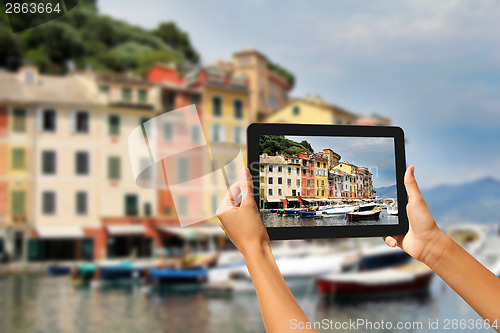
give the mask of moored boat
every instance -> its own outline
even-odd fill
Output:
[[[388,206],[387,207],[387,214],[390,215],[398,215],[398,206],[397,204],[393,204]]]
[[[46,267],[46,271],[48,275],[58,276],[69,275],[70,275],[72,271],[72,268],[73,267],[55,264],[53,265],[49,265]]]
[[[376,209],[363,211],[356,211],[346,214],[348,219],[351,220],[372,219],[378,219],[382,210],[381,211],[381,207]]]
[[[396,295],[426,291],[429,287],[433,273],[428,267],[421,263],[413,263],[405,265],[376,270],[348,273],[338,273],[330,274],[320,277],[316,281],[320,294],[324,296],[329,295],[335,298],[354,297],[386,297],[392,295]]]

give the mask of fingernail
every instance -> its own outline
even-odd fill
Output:
[[[415,168],[415,166],[412,166],[411,171],[411,175],[414,176]]]
[[[395,247],[397,244],[398,243],[394,240],[390,240],[389,242],[389,246],[391,247]]]

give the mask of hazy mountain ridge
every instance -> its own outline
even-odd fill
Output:
[[[456,185],[439,185],[435,187],[427,189],[422,189],[422,193],[435,219],[440,223],[458,223],[462,222],[483,223],[500,223],[500,180],[490,177],[486,177],[478,180]],[[395,186],[376,188],[376,195],[384,197],[395,197],[396,193]]]

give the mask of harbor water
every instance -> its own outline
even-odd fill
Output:
[[[16,333],[35,332],[121,332],[125,333],[140,332],[240,332],[264,332],[257,299],[254,293],[239,293],[231,296],[215,298],[207,296],[199,289],[185,289],[154,290],[146,296],[138,285],[123,285],[94,289],[89,287],[74,289],[68,277],[51,277],[43,275],[11,275],[0,277],[0,332]],[[344,332],[446,332],[451,331],[443,328],[447,320],[459,319],[481,319],[469,306],[435,275],[429,294],[414,298],[405,298],[342,304],[324,301],[318,294],[311,279],[307,280],[292,289],[300,304],[313,321],[320,321],[326,319],[338,322],[361,319],[374,322],[383,320],[387,322],[422,323],[422,328],[411,329],[389,330],[363,328],[340,330]],[[439,321],[440,330],[428,329],[429,321]],[[339,331],[334,329],[321,329],[321,332]],[[463,332],[472,331],[464,328]],[[489,331],[475,329],[474,331]]]
[[[390,215],[383,209],[378,219],[367,219],[352,221],[348,220],[345,214],[333,215],[319,217],[315,216],[282,215],[267,211],[261,213],[264,223],[269,227],[283,227],[287,226],[291,227],[296,226],[342,226],[347,225],[351,226],[360,225],[371,225],[394,224],[398,223],[398,215]]]

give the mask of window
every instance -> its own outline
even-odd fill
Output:
[[[192,143],[198,143],[200,140],[200,130],[199,126],[195,125],[194,124],[191,128],[191,139]]]
[[[109,86],[108,86],[103,85],[99,86],[99,91],[102,93],[109,94],[110,88],[109,90]]]
[[[25,80],[26,84],[31,84],[35,83],[35,72],[31,70],[29,70],[25,72]]]
[[[222,105],[221,98],[219,97],[213,97],[212,99],[212,103],[213,115],[216,116],[222,116]]]
[[[271,197],[273,194],[273,193],[272,189],[270,189],[269,188],[268,193]]]
[[[210,138],[211,142],[224,142],[225,140],[225,126],[220,124],[213,124],[211,125]]]
[[[109,134],[112,135],[119,135],[120,133],[120,117],[117,115],[110,115],[108,119],[109,130]]]
[[[137,195],[125,195],[125,215],[128,216],[134,216],[138,215],[138,200]]]
[[[287,170],[288,173],[291,173],[292,172],[292,168],[290,167],[288,167]]]
[[[281,196],[282,194],[282,189],[278,189],[278,195]]]
[[[298,178],[296,181],[296,186],[300,186],[300,181]]]
[[[273,184],[273,177],[268,177],[268,184]]]
[[[15,170],[24,169],[25,167],[26,162],[25,159],[25,150],[21,148],[16,148],[12,150],[12,169],[17,169]]]
[[[294,115],[296,116],[300,114],[300,107],[298,106],[294,106],[293,109],[293,115]]]
[[[151,203],[144,203],[144,215],[147,216],[151,216],[152,214],[152,210]]]
[[[146,104],[148,101],[148,91],[144,89],[140,89],[138,92],[138,99],[139,103],[144,104]]]
[[[278,177],[278,184],[282,184],[282,177]]]
[[[291,186],[291,179],[287,179],[287,185],[290,186]]]
[[[132,90],[129,88],[123,88],[122,91],[122,101],[127,102],[131,102],[132,100]]]
[[[234,117],[238,119],[244,118],[243,117],[243,105],[241,100],[235,100],[234,103]]]
[[[311,186],[311,179],[307,179],[307,185],[308,187]]]
[[[77,111],[75,115],[75,131],[78,133],[88,133],[89,131],[89,122],[90,116],[89,118],[89,113],[85,111]]]
[[[316,196],[319,196],[319,190],[316,191]]]
[[[299,175],[300,173],[300,168],[296,168],[296,174]]]
[[[121,161],[119,157],[109,157],[108,160],[108,179],[113,180],[119,180],[121,177]]]
[[[306,175],[306,171],[304,168],[302,171],[302,175],[306,176],[304,175]]]
[[[195,105],[199,103],[199,96],[197,95],[191,95],[190,100],[191,98],[191,104],[195,104]]]
[[[259,180],[261,184],[264,183],[265,179],[265,177],[264,176],[260,176]]]
[[[89,153],[80,151],[81,152],[76,152],[75,157],[75,173],[78,175],[85,175],[89,174]]]
[[[239,126],[235,126],[233,129],[233,133],[234,143],[240,144],[244,144],[245,142],[245,137],[243,128]]]
[[[44,191],[46,192],[42,192],[42,211],[44,215],[51,215],[56,213],[56,193],[52,191]]]
[[[173,124],[171,123],[164,123],[163,128],[163,137],[165,141],[169,142],[173,141]]]
[[[54,151],[43,151],[42,154],[42,173],[45,174],[55,174],[56,172],[56,152]]]
[[[13,112],[13,126],[12,128],[14,132],[25,132],[26,130],[26,111],[22,109],[14,109]]]
[[[282,172],[282,166],[278,166],[277,168],[277,172],[280,173]],[[270,171],[272,171],[271,169]]]
[[[166,216],[170,216],[171,214],[171,207],[169,206],[165,206],[164,209],[164,215]]]
[[[21,191],[13,191],[12,194],[12,204],[11,208],[13,216],[14,215],[21,215],[25,214],[25,192]]]
[[[292,196],[296,196],[297,195],[296,190],[292,190]]]
[[[268,172],[273,172],[273,167],[274,166],[270,165],[268,167]],[[278,167],[278,170],[281,170],[280,169],[280,167]],[[280,172],[280,171],[277,171],[279,172]]]
[[[42,114],[42,130],[45,131],[49,131],[53,132],[56,131],[56,112],[53,110],[44,110]]]
[[[189,180],[189,163],[188,159],[183,157],[179,157],[177,161],[177,178],[179,182],[185,182]]]
[[[324,180],[321,180],[321,186],[324,186]]]
[[[177,212],[179,216],[186,216],[187,214],[187,198],[184,196],[180,196],[178,199],[176,207],[177,208]]]
[[[320,162],[317,162],[317,168],[321,167],[320,166]]]
[[[324,196],[324,192],[326,191],[322,190],[321,191],[321,196]]]
[[[76,193],[76,214],[79,215],[86,215],[88,211],[88,197],[87,192],[81,191],[80,191]]]
[[[326,168],[326,163],[323,163],[323,168]]]

